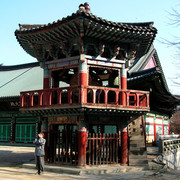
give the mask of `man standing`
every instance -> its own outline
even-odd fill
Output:
[[[38,174],[40,175],[42,171],[43,173],[44,169],[44,157],[45,153],[44,148],[46,141],[43,137],[44,137],[44,133],[39,133],[37,139],[35,139],[34,143],[36,147],[35,148],[36,163],[36,167],[38,170]]]

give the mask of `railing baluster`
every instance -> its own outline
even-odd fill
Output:
[[[105,134],[103,132],[103,166],[105,163]]]
[[[104,103],[107,104],[108,104],[108,99],[107,94],[108,96],[108,90],[104,90],[104,100],[105,98]]]
[[[31,93],[30,96],[30,106],[34,107],[33,106],[34,104],[33,101],[33,97],[34,93]]]
[[[109,137],[107,133],[106,135],[106,164],[108,164],[109,156],[109,141],[108,137]]]
[[[62,96],[62,91],[58,91],[58,104],[61,105],[61,96],[62,98],[61,94]]]
[[[140,104],[140,98],[139,100],[140,94],[136,94],[136,98],[137,98],[136,102],[136,106],[138,106],[139,108]]]
[[[149,94],[150,93],[146,94],[146,107],[149,107]]]
[[[93,89],[93,104],[97,103],[96,102],[96,91],[98,91]]]
[[[57,138],[58,144],[58,162],[60,162],[60,131],[58,129],[58,140]]]
[[[115,151],[116,153],[115,148],[115,135],[114,133],[112,137],[113,137],[112,143],[113,141],[113,155],[112,153],[113,159],[113,163],[115,163],[115,155],[116,157]]]
[[[51,93],[46,92],[48,96],[48,101],[49,99],[48,104],[48,105],[52,105],[52,91],[49,92]]]
[[[127,92],[126,93],[126,106],[129,106],[129,94],[131,93]]]
[[[42,92],[39,92],[38,95],[38,105],[41,106],[42,106]]]
[[[96,152],[96,166],[98,163],[98,155],[99,147],[98,138],[98,134],[96,134],[96,148],[95,146]]]
[[[112,162],[112,136],[113,135],[109,134],[109,148],[110,150],[109,155],[109,159],[111,165]]]
[[[116,156],[116,163],[118,163],[118,151],[119,147],[118,144],[119,138],[118,140],[119,137],[117,133],[115,137],[116,139],[116,154],[115,152]]]
[[[119,92],[117,91],[115,91],[116,96],[115,99],[115,103],[117,106],[119,102],[118,97],[119,99]]]
[[[21,94],[20,97],[20,107],[24,107],[24,94]]]
[[[92,149],[92,165],[94,165],[94,157],[96,156],[94,156],[96,148],[95,147],[95,134],[93,132],[93,137],[92,142],[93,140],[92,144],[93,148]]]
[[[89,145],[88,143],[89,147],[89,155],[88,153],[89,159],[89,163],[88,163],[90,166],[91,162],[91,152],[92,154],[91,147],[91,140],[92,142],[91,136],[91,132],[89,135],[89,140],[88,141]]]
[[[99,162],[101,166],[102,151],[102,134],[100,134],[99,139],[100,137],[99,150]]]
[[[68,104],[72,104],[72,89],[68,89]]]

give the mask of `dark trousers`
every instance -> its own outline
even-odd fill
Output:
[[[38,170],[39,175],[41,171],[44,171],[44,156],[36,156],[36,166]]]

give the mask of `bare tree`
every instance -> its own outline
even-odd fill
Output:
[[[170,120],[170,133],[180,134],[180,110],[177,110],[173,115]]]
[[[170,131],[172,134],[172,132],[176,134],[180,134],[180,108],[178,108],[176,112],[173,115],[170,120]],[[172,9],[172,11],[167,13],[169,14],[169,25],[174,26],[174,28],[179,28],[180,26],[180,14],[176,9]],[[176,34],[178,35],[175,35],[173,40],[163,39],[163,43],[171,47],[174,46],[176,48],[177,52],[177,56],[180,57],[180,34]],[[174,84],[175,84],[179,86],[180,84],[178,82],[174,81],[173,80]],[[179,74],[178,72],[177,78],[179,78]],[[179,65],[175,66],[178,67],[178,66]]]
[[[169,14],[169,25],[171,25],[175,27],[176,28],[178,28],[180,25],[180,14],[176,9],[172,9],[172,11],[167,13]],[[169,46],[173,46],[177,48],[177,52],[179,56],[180,54],[180,36],[179,34],[175,36],[174,35],[174,40],[170,40],[162,38],[164,39],[161,41],[161,42]]]
[[[180,26],[180,14],[177,10],[173,9],[172,8],[172,12],[169,12],[170,18],[169,18],[171,22],[170,24],[172,25],[179,26]]]

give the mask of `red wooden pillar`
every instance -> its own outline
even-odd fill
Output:
[[[82,127],[78,129],[78,165],[79,167],[83,167],[86,166],[86,152],[87,136],[87,131],[85,127]]]
[[[83,53],[82,55],[81,53],[80,57],[79,70],[79,85],[81,88],[80,95],[81,99],[80,102],[82,103],[86,103],[87,101],[87,89],[88,81],[87,77],[88,79],[87,70],[87,64],[86,60]]]
[[[42,118],[41,116],[41,121],[42,123],[41,128],[41,132],[45,133],[44,134],[44,138],[46,139],[45,150],[45,157],[44,158],[46,162],[49,162],[48,157],[49,159],[48,145],[47,147],[48,143],[47,144],[48,140],[48,118],[46,117]]]
[[[44,138],[46,139],[45,152],[45,161],[48,162],[49,162],[49,151],[48,146],[49,142],[48,133],[48,118],[43,118],[45,119],[41,119],[42,125],[42,131],[44,134]],[[44,70],[43,83],[43,89],[45,90],[50,88],[50,75],[49,70],[46,64],[45,63],[41,63],[41,68],[45,69]],[[46,91],[44,91],[43,94],[40,95],[41,97],[40,105],[48,105],[49,103],[49,93]]]
[[[127,71],[124,67],[121,71],[121,89],[123,90],[127,90]],[[121,99],[121,104],[125,106],[126,104],[126,93],[124,92],[122,92]]]
[[[154,118],[154,142],[156,142],[156,115]]]
[[[163,136],[164,134],[164,116],[162,119],[162,131],[163,129],[162,134]]]
[[[45,64],[44,67],[44,71],[43,84],[43,89],[48,89],[50,86],[50,84],[49,77],[50,79],[49,74],[49,70],[47,66]]]
[[[127,151],[127,127],[125,128],[121,131],[121,161],[122,165],[127,165],[127,156],[128,158]]]
[[[41,66],[44,70],[43,85],[43,89],[46,90],[44,89],[49,89],[50,87],[50,77],[49,70],[46,64],[44,63],[42,63]],[[48,92],[44,91],[43,96],[43,105],[48,105],[49,103],[49,101]]]

